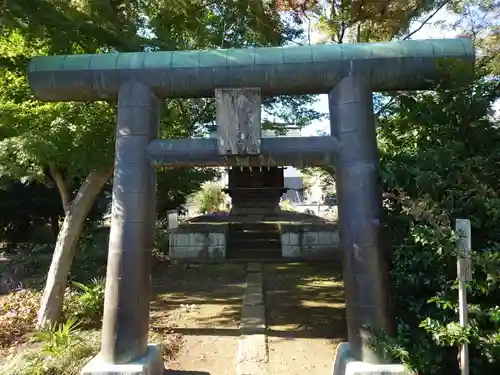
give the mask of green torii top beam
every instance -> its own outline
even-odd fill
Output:
[[[48,101],[83,101],[116,99],[121,85],[127,81],[141,82],[163,98],[213,97],[215,88],[260,87],[263,95],[270,96],[276,95],[317,94],[327,93],[344,77],[351,74],[368,78],[373,91],[382,91],[432,88],[439,74],[437,62],[441,59],[456,59],[466,61],[472,70],[474,59],[474,51],[471,39],[460,39],[414,40],[378,43],[333,44],[293,47],[256,48],[200,51],[175,51],[34,57],[29,66],[29,82],[37,98]]]

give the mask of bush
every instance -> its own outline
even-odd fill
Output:
[[[8,264],[2,267],[2,282],[12,288],[12,286],[16,287],[20,283],[27,287],[38,287],[42,286],[51,263],[55,245],[49,244],[19,243],[7,245]],[[107,249],[109,238],[109,227],[91,227],[86,230],[79,241],[74,262],[69,276],[70,280],[79,280],[85,283],[94,277],[104,276],[106,271],[107,255]]]
[[[89,284],[85,284],[77,282],[73,282],[73,285],[79,289],[79,293],[71,298],[67,302],[69,309],[68,314],[75,319],[82,321],[88,324],[96,324],[102,321],[104,307],[105,285],[105,278],[93,278]]]
[[[99,352],[99,336],[97,332],[86,332],[80,331],[74,321],[70,321],[48,331],[35,333],[35,337],[43,346],[43,350],[36,352],[23,352],[9,359],[2,367],[1,372],[10,375],[74,375],[79,374],[83,366],[94,356]]]
[[[221,185],[215,182],[208,182],[203,184],[201,190],[194,194],[193,198],[197,206],[198,211],[202,213],[207,213],[220,211],[228,209],[228,198],[227,194],[223,192]]]
[[[83,340],[78,329],[79,322],[71,319],[67,321],[47,330],[39,331],[35,332],[34,339],[39,342],[43,343],[43,353],[49,356],[57,357],[61,357],[74,346],[80,344]]]
[[[446,374],[454,375],[459,373],[458,355],[459,347],[465,340],[469,341],[471,375],[500,374],[500,311],[500,290],[498,281],[500,238],[498,230],[500,223],[500,185],[498,175],[500,153],[496,152],[500,138],[498,118],[492,116],[492,104],[499,99],[500,79],[481,69],[477,69],[474,83],[467,87],[458,85],[450,89],[438,88],[434,91],[408,92],[398,94],[383,106],[377,119],[377,133],[380,152],[380,176],[384,193],[384,224],[387,231],[386,237],[391,240],[392,266],[390,274],[393,301],[397,320],[397,331],[395,337],[379,332],[372,344],[406,364],[420,375]],[[459,326],[455,235],[452,229],[455,218],[471,219],[474,272],[472,281],[468,283],[469,329],[465,330]],[[453,65],[448,70],[453,73]]]
[[[14,292],[6,296],[0,303],[0,348],[4,348],[18,343],[26,341],[26,334],[34,329],[37,314],[42,293],[40,291],[28,289],[23,289]],[[65,291],[63,313],[63,321],[68,321],[77,320],[89,325],[95,325],[101,322],[103,313],[105,278],[95,278],[88,284],[79,283],[75,282],[73,283],[79,290],[68,288]]]
[[[11,375],[74,375],[79,374],[86,363],[99,352],[99,331],[88,332],[79,329],[79,325],[74,321],[69,321],[57,327],[43,332],[37,332],[34,337],[42,346],[42,350],[34,351],[25,351],[10,357],[0,369],[0,373]],[[150,332],[151,341],[158,343],[163,351],[163,357],[165,361],[174,358],[182,347],[182,334],[172,334],[169,329]]]
[[[280,209],[284,211],[294,212],[298,212],[297,211],[296,207],[293,206],[290,201],[285,199],[286,200],[281,200],[279,204]]]
[[[164,261],[168,260],[169,250],[169,241],[168,224],[167,220],[164,219],[157,222],[155,232],[153,254],[153,258],[159,261]]]
[[[389,230],[389,235],[394,241],[392,251],[391,285],[397,319],[397,330],[395,338],[378,331],[372,344],[374,348],[400,361],[420,375],[459,374],[459,368],[457,356],[460,346],[465,342],[469,342],[471,374],[487,374],[500,373],[500,307],[499,282],[500,259],[499,244],[472,253],[474,267],[473,280],[468,286],[469,318],[469,327],[466,331],[459,325],[458,306],[458,295],[456,277],[456,237],[452,229],[450,216],[444,211],[440,211],[430,201],[410,199],[405,194],[385,201],[386,213],[386,223]]]

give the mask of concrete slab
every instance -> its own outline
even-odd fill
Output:
[[[371,364],[360,361],[354,358],[351,353],[348,343],[342,343],[338,345],[333,364],[332,375],[417,375],[407,370],[406,370],[402,364]]]
[[[264,303],[263,292],[261,288],[257,287],[253,286],[255,287],[248,287],[245,289],[243,301],[243,305],[249,306],[256,305],[261,305]]]
[[[247,271],[248,273],[261,272],[262,268],[260,263],[249,263],[247,269]]]
[[[236,363],[236,375],[264,375],[268,373],[268,355],[267,338],[265,334],[265,308],[263,295],[262,272],[260,264],[254,264],[250,263],[247,272],[247,284],[244,291],[243,301],[241,313],[241,318],[240,329],[241,335],[239,339]]]
[[[243,333],[263,333],[266,327],[265,324],[265,309],[264,305],[259,305],[251,306],[243,305],[242,308],[241,320],[240,329]]]
[[[262,282],[262,273],[258,272],[254,273],[248,273],[247,275],[246,284],[247,282],[247,287],[258,287],[262,288],[263,283]]]
[[[164,369],[162,354],[162,348],[158,345],[149,345],[146,355],[139,359],[131,363],[125,364],[110,364],[102,361],[99,355],[92,359],[81,371],[81,375],[163,375]]]
[[[254,334],[252,335],[245,335],[240,337],[239,340],[236,362],[236,375],[263,375],[267,373],[268,359],[268,352],[266,336],[263,334]]]

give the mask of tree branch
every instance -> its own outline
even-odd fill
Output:
[[[446,0],[440,5],[438,7],[433,13],[424,20],[418,28],[411,32],[403,38],[401,39],[403,40],[407,40],[422,29],[437,13],[449,3],[449,0]]]
[[[71,202],[72,201],[70,192],[62,174],[59,168],[56,167],[53,163],[49,163],[49,167],[50,173],[58,189],[61,198],[62,204],[65,214],[67,214],[70,208]]]

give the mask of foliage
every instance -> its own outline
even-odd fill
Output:
[[[26,334],[34,328],[37,311],[40,303],[41,293],[35,289],[21,289],[12,292],[1,299],[0,304],[0,348],[8,347],[14,344],[26,341]],[[66,323],[72,328],[74,323],[69,324],[68,322],[80,321],[86,324],[100,322],[102,316],[102,312],[104,296],[104,285],[102,279],[97,279],[91,284],[82,284],[78,283],[79,288],[83,289],[83,293],[69,288],[65,290],[65,302],[63,315],[67,318]],[[62,328],[66,329],[69,327],[64,325],[60,327],[56,326],[57,329]]]
[[[8,242],[28,241],[39,240],[39,243],[54,242],[57,235],[58,229],[58,219],[64,213],[60,204],[60,198],[56,189],[34,181],[27,181],[24,183],[19,180],[4,179],[0,188],[0,238]],[[42,235],[33,231],[33,228],[44,228],[46,233]],[[22,207],[22,215],[18,214]],[[55,222],[56,227],[52,228]]]
[[[436,15],[437,11],[447,6],[455,23],[442,21],[440,26],[447,27],[460,35],[473,38],[477,49],[477,77],[471,86],[463,86],[455,70],[449,67],[448,76],[455,85],[452,89],[438,88],[436,92],[400,92],[387,95],[375,94],[375,107],[378,118],[378,138],[381,151],[380,175],[384,193],[384,222],[386,238],[391,239],[392,266],[391,275],[392,296],[397,318],[397,331],[394,337],[378,331],[372,344],[387,355],[401,361],[421,375],[434,374],[458,374],[457,352],[459,346],[466,340],[470,342],[471,374],[500,373],[500,363],[498,354],[500,325],[498,315],[500,300],[497,283],[500,264],[498,253],[500,241],[498,232],[500,205],[497,169],[499,158],[497,147],[500,135],[492,104],[500,98],[498,24],[498,2],[490,0],[454,0],[421,2],[386,2],[385,12],[379,12],[385,5],[342,1],[317,2],[308,12],[299,9],[300,16],[324,33],[322,42],[371,41],[410,38]],[[464,330],[458,325],[455,238],[452,228],[455,218],[469,218],[472,224],[474,279],[468,287],[470,315],[470,329]],[[410,32],[410,21],[417,18],[423,21]],[[322,174],[328,177],[335,171],[323,169]]]
[[[70,335],[72,331],[67,329],[75,329],[76,321],[84,323],[87,325],[94,325],[101,322],[104,303],[104,294],[105,278],[94,278],[91,282],[87,284],[76,282],[73,283],[77,289],[66,288],[65,293],[65,301],[63,315],[66,319],[65,324],[60,326],[56,326],[46,334],[51,334],[54,340],[60,340],[61,335]],[[38,290],[32,289],[23,289],[19,290],[15,290],[0,300],[0,349],[26,340],[26,334],[34,328],[35,321],[40,302],[41,294]]]
[[[88,285],[74,281],[73,285],[78,288],[80,292],[76,300],[77,304],[73,314],[77,320],[92,323],[100,323],[102,319],[104,307],[105,285],[105,278],[93,278]]]
[[[336,1],[329,7],[313,9],[319,19],[319,28],[327,31],[327,39],[338,42],[384,40],[397,36],[407,37],[409,22],[427,11],[433,12],[448,3],[471,24],[470,33],[483,52],[477,60],[489,70],[472,87],[419,93],[398,93],[380,107],[379,138],[381,149],[381,177],[384,189],[384,221],[393,252],[391,276],[398,329],[395,338],[379,332],[376,346],[418,371],[420,375],[457,372],[457,345],[467,339],[471,342],[472,374],[499,373],[499,296],[498,279],[500,239],[498,235],[500,204],[498,197],[498,122],[492,117],[491,104],[498,96],[498,30],[484,17],[479,29],[475,12],[494,9],[492,0],[415,2],[379,2],[370,8],[366,2]],[[25,60],[36,54],[211,48],[281,44],[301,34],[294,25],[280,18],[271,2],[185,1],[125,1],[103,2],[89,1],[67,2],[39,0],[7,1],[0,9],[0,79],[0,178],[18,179],[22,182],[34,180],[47,183],[47,167],[52,164],[72,194],[89,171],[111,165],[113,153],[114,103],[39,103],[34,100],[25,78]],[[469,287],[471,307],[471,329],[465,332],[457,327],[453,218],[468,217],[473,223],[474,280]],[[163,113],[161,137],[183,137],[201,133],[214,119],[213,100],[169,100]],[[3,300],[0,333],[3,343],[18,340],[33,325],[32,292],[21,291]],[[76,346],[55,362],[37,353],[23,361],[30,369],[8,374],[70,373],[76,371],[72,361],[81,361],[93,354],[94,347]],[[314,97],[266,99],[266,107],[285,121],[303,125],[317,116],[307,108]],[[176,171],[164,179],[161,195],[168,194],[164,209],[175,206],[184,192],[194,190],[207,175],[203,173]],[[94,243],[83,241],[85,276],[94,276],[91,259],[103,259],[105,251]],[[39,271],[44,267],[39,259],[22,263]],[[209,211],[218,199],[218,193],[206,200]],[[66,292],[71,306],[79,297],[78,293]],[[173,181],[183,181],[179,188],[172,186]],[[75,269],[73,277],[83,280]],[[71,307],[66,307],[66,315],[71,315]],[[305,9],[299,9],[302,20]]]
[[[331,167],[310,167],[301,169],[301,172],[304,177],[305,182],[309,185],[304,188],[310,188],[313,184],[318,183],[320,185],[323,197],[323,202],[327,204],[332,205],[336,202],[336,191],[335,180],[333,176],[335,170]]]
[[[68,182],[86,175],[90,171],[111,164],[113,152],[114,108],[105,102],[93,103],[39,103],[34,100],[29,88],[25,73],[21,71],[2,69],[0,75],[4,84],[0,88],[0,159],[3,165],[1,175],[42,179],[46,176],[44,168],[50,164],[63,169]],[[41,42],[27,40],[18,30],[7,30],[0,38],[0,56],[30,56],[47,53],[47,47]]]
[[[293,206],[289,200],[283,199],[285,200],[281,200],[279,204],[280,209],[284,211],[296,212],[297,211],[296,207]]]
[[[279,17],[275,9],[263,3],[252,5],[247,2],[233,3],[222,0],[209,3],[203,0],[166,2],[119,1],[111,5],[106,2],[82,1],[65,4],[38,0],[33,2],[19,1],[9,3],[3,15],[6,22],[0,38],[0,55],[16,67],[0,71],[4,84],[0,91],[0,107],[4,118],[0,120],[0,142],[7,143],[3,149],[5,165],[3,173],[25,176],[39,175],[41,168],[49,162],[62,169],[68,181],[87,175],[88,171],[110,165],[113,153],[114,105],[106,102],[88,103],[39,103],[34,101],[25,78],[25,59],[36,54],[127,51],[218,48],[263,45],[280,45],[299,32]],[[167,102],[162,118],[161,136],[166,138],[185,136],[201,131],[204,126],[215,121],[214,100],[201,99],[197,100],[171,100]],[[281,117],[294,113],[297,121],[304,123],[318,115],[308,108],[312,98],[287,97],[267,100],[275,112],[281,108]],[[189,13],[189,22],[184,21]],[[148,28],[148,33],[140,32]]]
[[[204,213],[216,212],[227,209],[228,203],[228,197],[226,193],[222,190],[222,186],[216,182],[208,182],[203,184],[201,189],[193,195],[193,199],[197,207],[199,212]]]
[[[499,182],[495,177],[500,157],[495,145],[499,142],[498,121],[492,114],[492,105],[500,96],[500,81],[496,78],[483,78],[480,74],[472,85],[433,92],[405,93],[392,102],[378,120],[378,134],[381,151],[381,175],[384,191],[385,226],[388,237],[392,239],[392,260],[391,283],[397,319],[397,335],[391,338],[380,332],[373,345],[402,361],[421,375],[458,373],[457,355],[459,346],[466,341],[470,342],[471,374],[487,374],[500,372],[500,318],[500,296],[498,285],[500,264],[498,228],[500,216]],[[452,229],[454,218],[467,218],[471,220],[472,230],[474,274],[468,289],[470,327],[467,331],[458,326],[458,295],[456,281],[456,238]]]
[[[476,374],[496,373],[499,369],[498,356],[500,348],[498,333],[500,326],[499,314],[498,275],[500,264],[497,249],[483,249],[472,253],[474,266],[474,281],[468,285],[469,313],[469,330],[463,330],[458,323],[458,309],[456,277],[456,254],[455,237],[450,227],[449,213],[440,211],[428,200],[414,200],[403,194],[385,201],[386,209],[391,213],[387,218],[386,226],[396,228],[388,233],[395,235],[398,231],[400,237],[395,240],[393,246],[391,280],[397,317],[397,334],[395,339],[380,333],[374,344],[381,350],[396,358],[420,374],[458,373],[457,354],[459,346],[466,341],[470,343],[471,373]]]
[[[392,0],[376,2],[365,2],[346,0],[337,0],[302,1],[287,0],[279,2],[287,4],[296,21],[306,23],[320,33],[320,43],[331,42],[337,43],[354,42],[379,41],[390,40],[397,37],[408,38],[410,34],[409,30],[412,22],[428,12],[437,11],[446,5],[448,1],[437,0],[425,1],[402,1]]]
[[[153,257],[159,261],[164,261],[168,259],[169,249],[168,221],[165,219],[160,219],[157,223],[155,232],[153,253]]]
[[[164,168],[158,169],[157,184],[157,209],[159,220],[167,218],[167,212],[177,208],[186,201],[186,197],[199,190],[205,181],[211,181],[220,175],[216,169],[204,168],[174,168],[170,169]]]
[[[99,352],[100,336],[98,331],[81,331],[76,323],[66,323],[51,331],[35,334],[37,338],[43,346],[43,350],[39,351],[22,350],[17,352],[6,361],[4,365],[0,368],[0,372],[11,375],[78,375],[86,363]],[[165,361],[172,359],[182,347],[182,340],[180,335],[162,331],[160,332],[149,332],[151,341],[157,343],[162,348]]]
[[[38,244],[29,242],[9,244],[5,249],[9,260],[5,274],[9,274],[13,282],[20,282],[21,280],[28,286],[32,285],[38,287],[44,279],[46,275],[46,271],[49,267],[54,249],[54,244]],[[89,225],[78,245],[78,252],[70,276],[70,280],[78,280],[85,283],[96,277],[105,276],[107,256],[107,248],[109,240],[109,227],[102,227]],[[26,283],[31,280],[31,283]]]
[[[99,350],[99,335],[95,332],[83,332],[75,329],[74,323],[70,326],[66,324],[53,331],[40,336],[45,350],[37,352],[22,352],[9,359],[0,370],[4,373],[11,375],[75,375],[79,374],[83,366],[91,358],[97,354]]]
[[[78,329],[80,322],[71,319],[45,330],[34,332],[34,339],[39,342],[43,343],[43,353],[49,356],[58,357],[60,358],[64,356],[66,352],[70,350],[72,346],[81,344],[83,340]]]
[[[0,6],[0,76],[3,84],[0,89],[0,177],[28,181],[32,180],[57,186],[65,216],[66,230],[59,233],[56,243],[57,249],[49,270],[54,277],[48,279],[39,317],[39,325],[47,320],[56,321],[59,317],[60,308],[55,289],[57,284],[65,284],[77,242],[83,227],[83,221],[111,170],[113,163],[116,104],[113,100],[90,103],[41,103],[35,100],[26,78],[26,62],[33,55],[88,53],[137,52],[141,51],[238,47],[280,45],[301,32],[283,20],[272,6],[262,3],[215,1],[180,1],[170,2],[117,1],[112,3],[91,1],[65,2],[15,0]],[[207,126],[214,123],[215,113],[214,101],[210,99],[169,100],[162,108],[160,133],[161,138],[177,138],[203,134]],[[197,188],[211,173],[204,170],[182,169],[159,175],[160,183],[167,176],[168,184],[161,184],[160,214]],[[281,116],[293,114],[294,121],[303,124],[315,117],[315,111],[305,108],[313,99],[309,97],[271,99],[266,105],[280,110]],[[51,215],[52,228],[56,228],[57,217]]]

